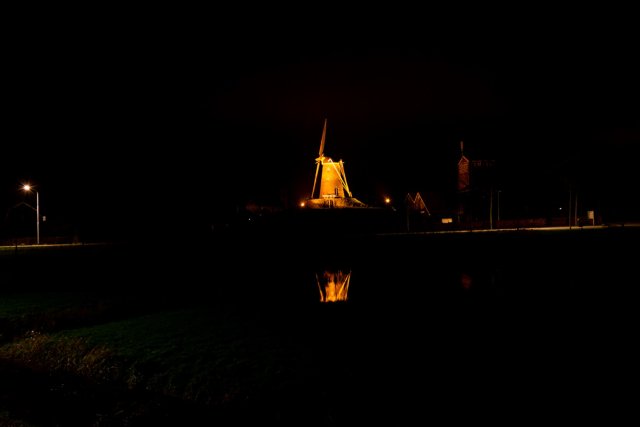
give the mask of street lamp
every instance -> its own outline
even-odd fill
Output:
[[[34,190],[36,195],[36,244],[40,245],[40,222],[39,201],[39,194],[37,190]],[[25,184],[22,188],[24,191],[29,192],[34,188],[28,184]]]

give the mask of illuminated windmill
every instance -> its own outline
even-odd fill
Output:
[[[348,185],[346,178],[343,161],[334,162],[331,158],[324,155],[324,150],[326,137],[327,121],[325,118],[318,157],[315,159],[316,163],[316,169],[313,186],[310,198],[308,202],[308,206],[314,208],[327,208],[366,207],[365,204],[353,197]],[[318,180],[318,175],[320,175],[320,183],[318,195],[316,197],[316,188]]]

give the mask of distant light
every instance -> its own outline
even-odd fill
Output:
[[[385,198],[385,203],[388,204],[390,203],[391,199],[388,197]]]
[[[23,190],[28,191],[32,190],[31,189],[31,186],[28,184],[26,184],[23,186]]]
[[[559,210],[562,210],[562,207],[559,207]]]
[[[300,202],[300,207],[305,207],[305,202]]]

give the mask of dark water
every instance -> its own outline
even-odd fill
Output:
[[[248,265],[239,268],[240,278],[273,290],[273,295],[294,304],[318,297],[315,275],[327,271],[350,271],[351,277],[348,305],[360,309],[372,308],[382,304],[392,307],[403,306],[419,309],[431,305],[483,310],[489,307],[563,306],[570,310],[581,301],[600,304],[623,302],[636,294],[636,251],[638,243],[638,230],[613,230],[537,231],[420,235],[357,236],[343,239],[292,241],[254,241],[235,249],[234,259],[247,259]],[[316,296],[302,295],[305,289]]]
[[[619,386],[632,372],[632,338],[636,334],[638,282],[634,247],[639,243],[637,230],[611,230],[487,233],[448,235],[358,236],[343,240],[320,236],[303,244],[295,238],[288,249],[256,243],[250,268],[241,271],[252,292],[242,294],[243,301],[268,310],[312,351],[325,381],[320,405],[328,405],[335,418],[347,422],[384,420],[396,423],[450,419],[489,419],[508,422],[589,419],[611,420],[629,399]],[[348,301],[322,305],[315,277],[327,270],[351,272]],[[296,400],[295,406],[306,414],[314,408]]]
[[[316,269],[343,269],[351,272],[348,302],[328,308],[318,327],[320,336],[332,337],[323,348],[328,363],[346,363],[351,367],[353,394],[364,396],[369,404],[349,415],[363,416],[432,420],[435,414],[476,418],[482,413],[497,418],[546,421],[553,412],[568,419],[615,416],[610,412],[629,400],[619,387],[631,372],[632,337],[636,334],[638,283],[635,249],[639,243],[637,230],[582,230],[569,233],[544,232],[462,235],[401,236],[365,238],[339,249],[332,245],[319,247]]]

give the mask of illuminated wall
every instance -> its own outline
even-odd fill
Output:
[[[323,162],[322,167],[322,172],[320,188],[320,198],[327,197],[333,197],[344,198],[345,196],[343,185],[340,178],[341,168],[341,163]]]

